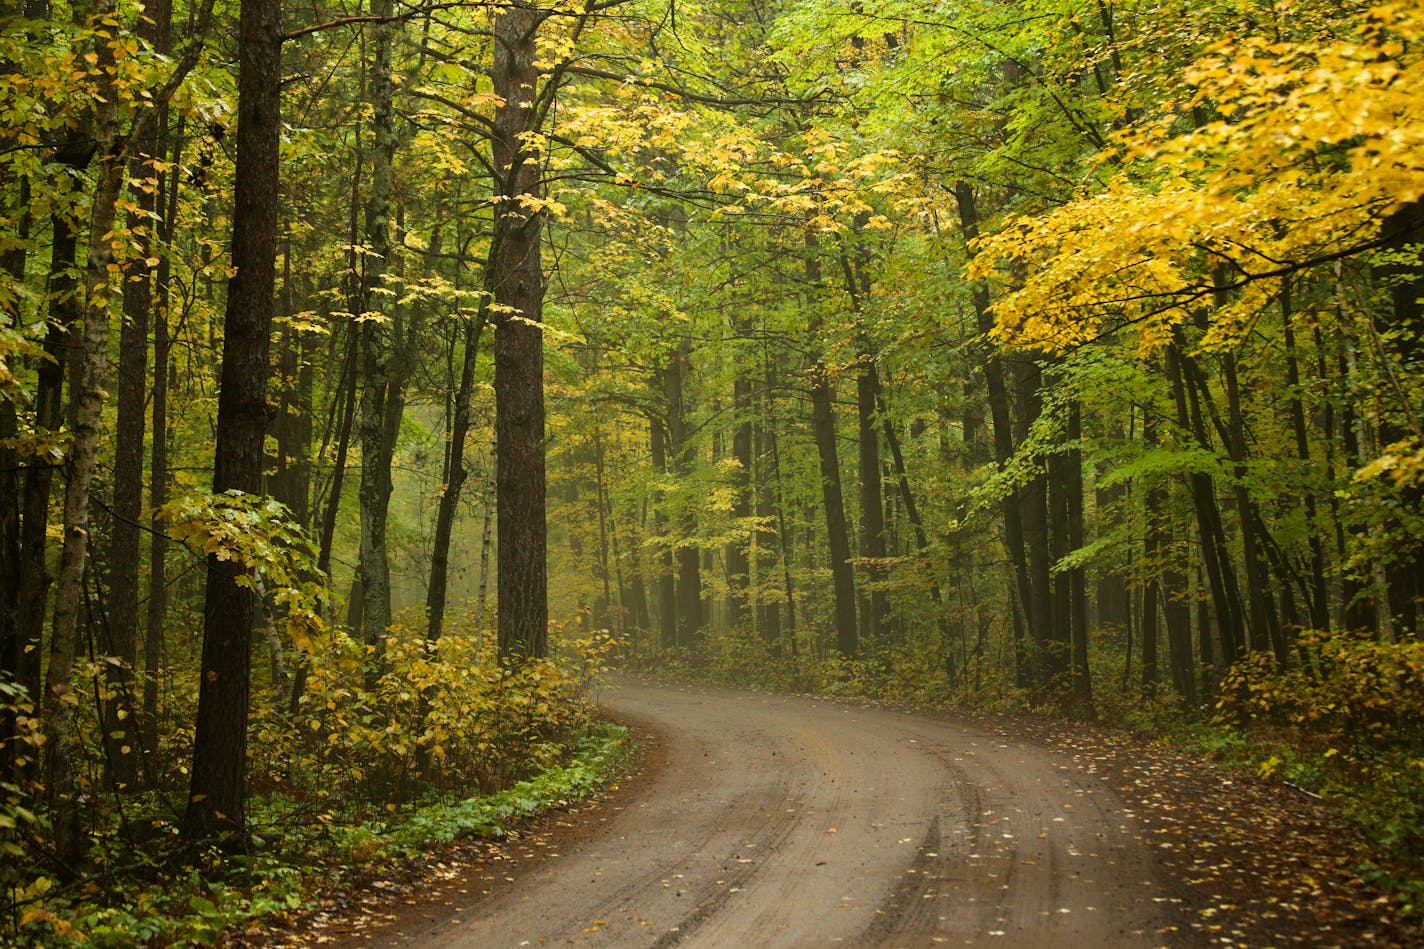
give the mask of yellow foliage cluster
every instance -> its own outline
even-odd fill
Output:
[[[591,721],[593,709],[588,683],[614,643],[606,637],[571,644],[571,657],[507,666],[499,662],[493,638],[458,628],[434,644],[425,641],[420,623],[395,623],[378,660],[375,649],[332,630],[312,645],[306,689],[286,753],[290,773],[305,774],[320,792],[383,800],[422,785],[494,791],[555,762],[564,753],[565,743]]]
[[[1126,325],[1135,325],[1143,351],[1162,344],[1189,311],[1216,305],[1204,347],[1229,347],[1242,337],[1283,278],[1296,270],[1371,250],[1390,214],[1424,196],[1424,14],[1416,4],[1391,1],[1354,18],[1342,39],[1318,34],[1290,41],[1238,35],[1223,40],[1185,75],[1190,95],[1180,111],[1131,128],[1099,159],[1113,175],[1103,189],[1041,216],[1018,218],[982,242],[972,273],[981,279],[1008,270],[1009,288],[995,305],[1000,340],[1059,353]]]
[[[1424,720],[1424,642],[1410,641],[1396,644],[1349,634],[1303,631],[1297,647],[1306,661],[1283,672],[1268,653],[1257,653],[1234,665],[1222,681],[1217,709],[1225,716],[1244,721],[1257,720],[1340,733],[1379,744],[1408,739]]]

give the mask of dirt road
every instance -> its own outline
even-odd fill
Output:
[[[1089,948],[1165,945],[1170,901],[1154,878],[1153,859],[1120,802],[1099,779],[1051,752],[954,721],[829,700],[692,686],[656,685],[625,679],[599,696],[613,713],[650,724],[660,732],[663,764],[643,788],[595,832],[522,870],[516,883],[421,919],[408,916],[374,944],[465,949],[551,945],[630,947],[1000,946]]]

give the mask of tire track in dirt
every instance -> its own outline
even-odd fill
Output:
[[[1165,945],[1168,920],[1150,849],[1142,844],[1132,818],[1100,778],[1075,767],[1071,758],[955,720],[903,713],[860,703],[694,686],[661,685],[625,678],[602,695],[611,713],[647,722],[658,730],[664,761],[641,789],[592,833],[517,873],[515,883],[442,910],[439,919],[405,921],[366,944],[448,949],[565,945],[613,947],[876,946],[1128,947]]]

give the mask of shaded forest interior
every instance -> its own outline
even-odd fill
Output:
[[[45,894],[158,841],[172,854],[261,852],[263,827],[320,836],[323,816],[504,789],[566,759],[594,727],[586,679],[606,661],[736,683],[1154,722],[1199,722],[1304,741],[1292,778],[1320,788],[1388,787],[1359,810],[1393,856],[1424,853],[1424,260],[1424,14],[1409,2],[1153,0],[739,0],[703,6],[642,0],[315,4],[294,0],[5,0],[0,17],[0,819],[10,926],[50,926]]]

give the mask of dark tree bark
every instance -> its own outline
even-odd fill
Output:
[[[673,527],[676,569],[676,614],[677,640],[680,645],[692,645],[700,638],[704,622],[701,585],[701,552],[695,540],[697,526],[694,513],[689,504],[681,504]],[[691,346],[685,339],[669,358],[661,373],[667,409],[667,461],[671,473],[685,480],[692,472],[692,429],[686,397],[686,377],[690,370]]]
[[[1290,407],[1291,425],[1295,440],[1297,455],[1302,463],[1309,466],[1312,462],[1299,367],[1299,360],[1293,325],[1293,298],[1291,281],[1285,280],[1282,288],[1281,301],[1287,380],[1291,396]],[[1309,558],[1307,586],[1310,621],[1313,628],[1320,630],[1330,630],[1329,602],[1324,550],[1320,526],[1317,520],[1317,500],[1315,490],[1306,490],[1303,495],[1308,533]]]
[[[734,429],[732,443],[732,455],[737,464],[733,474],[735,496],[732,515],[739,525],[745,525],[751,517],[753,506],[753,367],[740,357],[733,382]],[[739,537],[727,545],[725,554],[729,595],[729,623],[734,629],[744,627],[751,618],[750,603],[751,567],[750,540]],[[750,334],[751,328],[749,319],[741,318],[734,321],[733,331],[741,339]]]
[[[49,457],[32,458],[21,476],[18,595],[15,621],[16,679],[34,699],[37,707],[43,707],[41,668],[43,632],[53,576],[50,570],[48,530],[55,467]],[[70,356],[67,344],[72,328],[83,320],[83,306],[80,285],[74,274],[78,242],[77,223],[65,216],[54,215],[48,290],[51,330],[44,340],[44,357],[37,368],[33,401],[34,429],[40,435],[57,435],[63,423],[63,388]]]
[[[1009,489],[1001,505],[1004,527],[1003,541],[1012,567],[1019,610],[1015,612],[1016,635],[1027,627],[1028,636],[1016,638],[1016,643],[1022,644],[1026,640],[1039,641],[1039,634],[1034,627],[1032,604],[1035,600],[1034,584],[1031,578],[1026,539],[1024,488]],[[995,461],[1002,471],[1014,455],[1015,436],[1011,403],[1003,356],[997,352],[986,352],[983,363],[993,433]],[[975,192],[971,183],[961,181],[955,185],[955,195],[967,254],[973,255],[972,243],[979,235],[979,222]],[[976,284],[971,291],[977,326],[981,334],[987,334],[993,327],[988,290]],[[1027,649],[1017,648],[1016,681],[1022,687],[1038,677],[1035,657],[1029,657]]]
[[[171,372],[171,339],[169,310],[171,301],[171,254],[162,254],[155,275],[155,305],[152,311],[154,364],[152,397],[150,409],[151,429],[149,506],[151,514],[168,502],[168,407]],[[141,729],[147,755],[156,754],[159,722],[159,678],[162,670],[168,601],[169,597],[166,561],[169,544],[166,533],[154,529],[149,538],[149,595],[144,640],[143,721]],[[179,175],[170,170],[159,174],[165,196],[160,217],[160,244],[171,248],[176,230]],[[172,168],[180,168],[185,124],[180,119],[172,137]]]
[[[0,397],[0,675],[24,685],[24,645],[20,630],[20,587],[22,578],[19,455],[7,442],[19,433],[19,420],[15,404],[8,398]],[[25,180],[18,189],[19,221],[17,242],[0,259],[0,267],[17,285],[23,281],[26,264],[25,242],[29,229],[28,200],[30,190]],[[20,783],[19,750],[14,741],[16,721],[12,712],[0,713],[0,782]],[[5,305],[0,311],[0,325],[18,325],[18,307]],[[9,63],[5,64],[2,72],[14,72]],[[36,699],[36,692],[29,690],[27,698]]]
[[[275,280],[280,140],[281,24],[279,0],[242,0],[240,12],[236,186],[231,260],[236,271],[229,284],[225,321],[214,461],[213,493],[234,490],[250,494],[261,492],[267,410],[266,397]],[[246,848],[246,755],[254,604],[251,592],[237,584],[241,566],[209,556],[204,611],[204,632],[190,790],[183,826],[183,836],[192,844],[215,838],[234,850]]]
[[[21,556],[21,500],[20,455],[8,442],[20,433],[18,406],[7,396],[0,396],[0,675],[25,688],[29,701],[38,700],[38,683],[30,681],[25,669],[28,661],[21,629],[20,593],[24,567]],[[27,262],[27,244],[30,234],[30,184],[27,176],[0,195],[5,215],[15,220],[15,239],[0,257],[0,268],[15,286],[23,285]],[[23,756],[14,740],[17,721],[12,711],[0,712],[0,782],[21,784],[25,770],[19,766]],[[21,317],[18,296],[10,295],[0,302],[0,326],[18,327]],[[8,18],[26,13],[22,0],[8,0],[0,5],[0,17]],[[0,79],[7,80],[19,71],[18,63],[0,60]],[[0,149],[14,146],[15,135],[0,129]]]
[[[859,334],[859,362],[857,376],[858,461],[860,514],[859,555],[875,565],[862,569],[862,583],[869,586],[882,577],[883,568],[879,566],[887,555],[885,504],[879,436],[876,419],[880,397],[880,379],[869,341],[862,330]],[[862,639],[877,640],[883,636],[890,618],[889,598],[883,589],[862,590],[859,606],[859,634]],[[843,246],[839,255],[845,286],[853,312],[860,321],[871,286],[864,255],[853,258]]]
[[[388,21],[393,9],[392,0],[371,0],[371,15],[380,19],[373,28],[373,56],[369,72],[372,112],[371,184],[365,215],[365,234],[370,253],[365,259],[361,290],[361,328],[362,362],[359,431],[361,448],[360,499],[359,587],[361,592],[360,638],[377,647],[378,664],[391,621],[391,588],[387,534],[390,498],[393,488],[391,469],[402,415],[413,339],[400,308],[394,303],[385,279],[395,268],[395,245],[392,239],[392,191],[395,148],[392,55],[394,24]]]
[[[1165,508],[1167,500],[1167,486],[1158,478],[1148,487],[1145,500],[1143,557],[1147,571],[1143,589],[1140,625],[1142,665],[1141,684],[1143,695],[1150,697],[1155,695],[1159,680],[1158,657],[1159,629],[1159,603],[1162,591],[1161,575],[1165,568],[1162,560],[1170,554],[1166,551],[1167,537],[1164,527]],[[1147,446],[1156,448],[1159,444],[1157,418],[1150,406],[1144,416],[1143,439]]]
[[[1065,596],[1061,604],[1055,603],[1052,578],[1051,532],[1048,477],[1040,471],[1023,483],[1017,493],[1023,544],[1029,579],[1025,616],[1033,647],[1037,682],[1059,693],[1065,693],[1070,686],[1070,635]],[[1017,415],[1014,421],[1014,440],[1020,446],[1026,440],[1031,422],[1041,414],[1042,372],[1030,358],[1018,355],[1013,361]],[[1060,615],[1054,607],[1062,605],[1064,612]]]
[[[542,327],[543,277],[540,242],[542,218],[537,202],[542,190],[538,157],[523,136],[538,129],[539,115],[535,108],[540,78],[536,60],[536,32],[544,14],[528,0],[515,0],[495,14],[492,89],[501,101],[495,112],[492,146],[497,198],[490,275],[494,302],[498,307],[494,344],[496,413],[498,639],[500,655],[508,659],[543,657],[547,648],[547,556]]]
[[[1209,583],[1223,650],[1228,661],[1244,658],[1246,647],[1241,601],[1227,550],[1212,478],[1208,474],[1197,471],[1188,476],[1194,509],[1197,517],[1203,560]],[[1166,348],[1166,365],[1173,393],[1179,427],[1204,448],[1211,448],[1195,397],[1196,389],[1185,384],[1182,363],[1185,357],[1178,340]]]
[[[116,785],[133,786],[139,781],[140,722],[134,676],[138,657],[140,534],[144,489],[144,444],[148,383],[148,332],[153,302],[153,269],[148,262],[154,251],[152,222],[158,201],[159,184],[153,164],[159,157],[159,123],[150,126],[134,143],[129,175],[150,185],[136,190],[129,223],[140,245],[125,277],[118,361],[117,412],[114,436],[113,519],[110,540],[108,607],[108,653],[118,662],[104,664],[109,698],[102,711],[106,759]],[[136,34],[166,54],[172,6],[169,0],[148,4],[135,27]]]
[[[875,362],[863,353],[857,379],[858,456],[860,481],[860,555],[872,564],[862,572],[863,582],[882,579],[884,571],[883,564],[888,555],[879,429],[876,422],[880,389],[880,382]],[[873,641],[881,639],[885,634],[890,617],[889,599],[885,589],[871,589],[863,598],[860,634]]]
[[[1089,657],[1089,638],[1085,568],[1079,565],[1065,571],[1069,602],[1068,617],[1071,641],[1072,687],[1075,702],[1084,703],[1091,702],[1092,690]],[[1066,495],[1065,504],[1067,534],[1064,553],[1072,553],[1084,545],[1084,490],[1080,442],[1081,436],[1081,406],[1076,399],[1069,405],[1066,436],[1070,447],[1064,454],[1064,483],[1060,486]]]
[[[654,505],[653,525],[654,533],[662,542],[656,574],[657,600],[659,619],[660,640],[664,648],[672,648],[678,644],[677,622],[676,581],[669,520],[661,505]],[[664,475],[669,471],[667,456],[666,437],[662,421],[657,419],[650,421],[650,452],[654,470]]]
[[[818,456],[823,505],[833,584],[836,647],[843,656],[854,657],[859,650],[853,569],[850,562],[851,552],[845,512],[836,435],[833,385],[829,369],[822,360],[818,351],[813,349],[809,376],[813,434]],[[821,286],[822,278],[817,245],[813,234],[807,233],[805,269],[808,286],[814,288]],[[813,345],[820,328],[820,318],[814,318],[810,329]]]
[[[470,424],[476,362],[485,318],[483,310],[478,316],[467,320],[464,333],[460,380],[453,401],[444,468],[443,486],[436,516],[429,582],[427,588],[427,641],[436,642],[442,634],[448,584],[449,549],[461,491],[468,476],[464,454]]]

